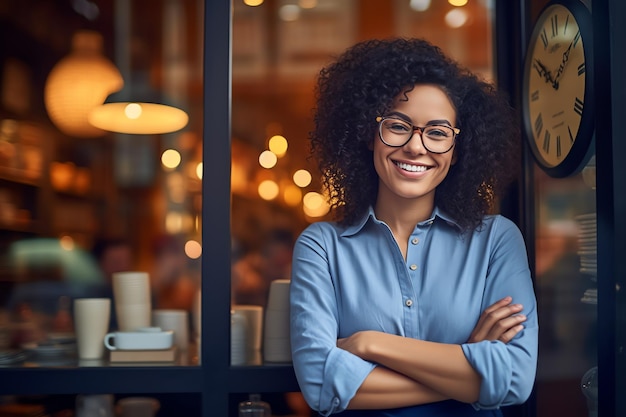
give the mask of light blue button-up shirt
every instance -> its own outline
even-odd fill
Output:
[[[336,340],[364,330],[374,330],[422,340],[461,345],[467,360],[482,377],[479,401],[472,406],[477,409],[491,409],[524,402],[530,394],[535,377],[538,334],[536,303],[524,242],[519,230],[513,222],[499,215],[485,217],[481,228],[464,234],[454,221],[436,208],[431,218],[418,224],[409,238],[406,262],[387,224],[376,219],[371,209],[359,223],[345,227],[329,222],[311,224],[298,238],[294,250],[291,286],[291,337],[293,364],[302,393],[311,407],[326,416],[344,410],[364,380],[376,365],[337,347]],[[527,318],[524,329],[508,345],[498,341],[466,343],[481,314],[487,307],[506,296],[513,296],[513,303],[520,303]]]

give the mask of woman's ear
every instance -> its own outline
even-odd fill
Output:
[[[457,151],[456,148],[453,151],[453,153],[451,161],[451,165],[455,165],[458,159]]]
[[[367,146],[368,150],[373,151],[374,149],[374,140],[370,140],[367,144]]]

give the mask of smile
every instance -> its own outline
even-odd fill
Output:
[[[394,161],[394,164],[400,168],[400,169],[411,172],[425,172],[428,168],[427,166],[423,165],[414,165],[400,162]]]

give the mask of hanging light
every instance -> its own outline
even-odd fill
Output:
[[[123,86],[124,82],[119,70],[102,54],[103,39],[99,33],[92,31],[80,31],[74,34],[72,41],[72,52],[55,65],[47,78],[44,90],[44,100],[46,109],[50,118],[57,128],[64,133],[71,136],[88,138],[102,136],[105,132],[88,122],[88,114],[92,108],[101,105],[110,94],[120,90]]]
[[[186,126],[188,122],[188,115],[183,110],[169,105],[153,103],[125,101],[127,102],[113,102],[105,103],[92,109],[88,115],[88,119],[91,124],[97,128],[118,133],[135,134],[163,134],[173,132],[180,130]]]

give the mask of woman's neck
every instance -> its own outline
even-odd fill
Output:
[[[376,216],[379,220],[383,221],[389,226],[401,249],[405,247],[409,237],[418,223],[428,219],[432,214],[434,207],[434,193],[424,196],[420,198],[406,199],[390,193],[385,193],[381,187],[374,209]],[[402,250],[404,255],[406,250]]]

